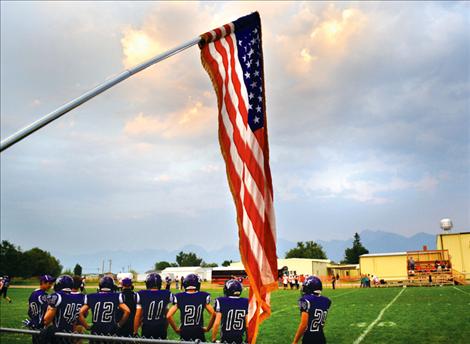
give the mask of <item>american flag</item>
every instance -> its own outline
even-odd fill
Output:
[[[210,76],[218,98],[219,124],[219,140],[222,153],[226,163],[226,169],[229,185],[235,202],[239,235],[239,245],[241,258],[248,276],[250,285],[248,324],[248,338],[250,343],[255,343],[259,325],[271,312],[269,299],[271,291],[277,288],[276,231],[273,204],[273,190],[270,170],[264,82],[261,28],[260,15],[256,12],[202,35],[200,44],[202,64]]]

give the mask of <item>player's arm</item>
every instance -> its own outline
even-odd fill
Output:
[[[54,308],[50,306],[49,305],[43,319],[44,324],[44,328],[45,327],[49,326],[52,322],[56,314],[56,308]]]
[[[138,334],[139,327],[141,326],[142,316],[142,309],[140,305],[137,305],[136,311],[134,319],[134,326],[133,330],[135,336],[136,335]]]
[[[85,329],[89,330],[90,328],[86,320],[86,316],[88,312],[89,308],[90,307],[86,304],[82,306],[79,313],[79,322]]]
[[[203,327],[204,331],[207,332],[211,329],[214,323],[216,315],[214,309],[210,303],[209,303],[205,305],[205,309],[208,311],[211,316],[207,327]]]
[[[293,344],[297,344],[302,337],[307,327],[308,323],[308,318],[309,316],[307,312],[301,312],[301,318],[295,337],[293,341]]]
[[[215,342],[217,338],[218,330],[221,322],[222,314],[223,313],[218,312],[216,313],[215,314],[215,319],[212,330],[212,342]]]
[[[126,304],[122,303],[120,305],[119,303],[119,308],[123,313],[122,317],[118,323],[117,325],[120,327],[121,327],[126,323],[128,319],[130,314],[130,310],[128,306]]]
[[[174,331],[179,334],[180,332],[180,328],[178,328],[173,318],[173,316],[176,312],[178,309],[177,305],[173,305],[169,310],[167,314],[167,318],[168,322]]]

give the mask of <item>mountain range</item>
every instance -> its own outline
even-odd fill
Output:
[[[112,263],[111,269],[113,272],[120,271],[126,271],[130,268],[139,272],[143,272],[152,269],[155,262],[160,261],[174,262],[177,254],[181,251],[194,253],[208,263],[214,262],[220,264],[225,260],[240,261],[238,246],[228,246],[215,250],[208,250],[198,245],[186,245],[177,250],[153,249],[145,249],[136,251],[110,250],[86,254],[53,253],[61,262],[64,267],[72,269],[78,262],[83,268],[84,273],[99,273],[104,265],[105,272],[109,270],[109,259]],[[435,249],[435,235],[422,232],[409,237],[394,233],[381,231],[365,230],[359,233],[363,246],[367,248],[370,253],[377,253],[418,250],[425,245],[430,249]],[[345,249],[352,246],[353,237],[342,240],[314,240],[323,247],[329,259],[338,262],[343,259]],[[283,258],[288,250],[295,247],[297,243],[279,237],[277,246],[278,256]]]

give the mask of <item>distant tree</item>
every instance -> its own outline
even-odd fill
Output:
[[[216,263],[207,263],[203,261],[201,264],[201,267],[218,267],[218,264]]]
[[[353,244],[352,248],[347,248],[345,251],[345,257],[342,263],[349,264],[358,264],[360,255],[369,253],[369,251],[364,247],[360,241],[360,237],[358,233],[355,233],[354,238]]]
[[[25,272],[30,276],[37,276],[45,274],[49,274],[53,276],[57,276],[61,273],[62,269],[59,260],[54,257],[48,252],[40,249],[36,247],[24,252]]]
[[[7,274],[11,276],[27,277],[38,276],[44,274],[49,274],[55,276],[59,275],[62,269],[59,260],[52,256],[49,252],[36,248],[23,252],[20,250],[22,249],[7,241],[2,241],[0,248],[0,273]]]
[[[286,253],[285,258],[300,258],[321,259],[328,259],[321,245],[318,244],[312,241],[308,241],[306,242],[297,242],[297,246]]]
[[[75,276],[73,274],[73,271],[69,268],[65,269],[60,273],[63,275]]]
[[[136,270],[130,269],[129,272],[130,273],[133,275],[133,280],[136,280],[138,275],[138,272]]]
[[[0,249],[0,274],[12,276],[30,277],[24,275],[23,267],[24,268],[23,254],[21,251],[20,247],[18,247],[8,241],[5,240],[1,242]]]
[[[74,268],[73,273],[74,271],[74,275],[78,276],[82,276],[82,269],[81,265],[80,265],[77,263]]]
[[[221,265],[225,267],[230,266],[230,264],[234,261],[230,260],[225,260]]]
[[[156,262],[155,265],[155,270],[160,271],[161,271],[168,267],[171,267],[171,263],[170,263],[166,261],[159,261],[161,262]]]
[[[176,261],[180,267],[191,266],[200,266],[202,262],[202,258],[198,258],[196,254],[192,252],[186,253],[182,251],[176,256]]]

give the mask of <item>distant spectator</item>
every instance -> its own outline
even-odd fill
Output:
[[[294,286],[294,280],[293,275],[290,275],[289,278],[290,289],[292,290]]]
[[[437,272],[439,266],[440,266],[439,262],[437,259],[434,264],[434,268]]]
[[[294,277],[294,281],[296,289],[298,290],[299,288],[299,279],[298,275],[295,275]]]
[[[299,278],[299,282],[301,287],[303,287],[303,285],[305,281],[305,275],[301,274]]]
[[[283,275],[283,284],[284,290],[286,290],[288,285],[288,277],[287,275]]]
[[[335,288],[336,278],[334,274],[332,276],[332,288],[334,291]]]
[[[409,261],[409,270],[414,271],[415,269],[415,262],[412,256],[411,258],[410,256]]]
[[[170,290],[171,286],[171,284],[172,280],[170,276],[168,276],[165,278],[166,284],[166,290]]]
[[[86,278],[84,275],[81,280],[80,288],[80,292],[83,293],[85,293],[85,288]]]
[[[175,287],[178,291],[179,287],[179,280],[178,276],[176,276],[175,281]]]
[[[336,279],[337,281],[341,279],[340,278],[339,273],[336,273]]]

